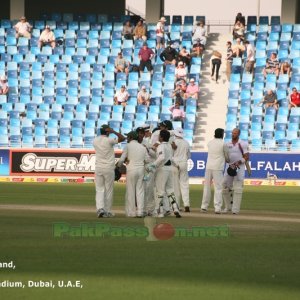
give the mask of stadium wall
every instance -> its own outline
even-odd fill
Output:
[[[68,150],[36,149],[0,149],[0,176],[76,176],[74,177],[92,176],[95,168],[95,156],[93,150]],[[289,179],[300,180],[300,157],[299,153],[250,153],[252,174],[251,178],[265,179],[270,175],[275,175],[280,179]],[[190,177],[204,177],[205,167],[207,156],[207,152],[192,152],[192,156],[188,166]],[[116,158],[120,157],[122,151],[116,151]]]

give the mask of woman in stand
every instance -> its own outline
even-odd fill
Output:
[[[221,53],[217,51],[213,51],[212,56],[210,61],[211,63],[212,70],[211,75],[211,79],[214,80],[214,74],[216,74],[216,83],[218,83],[219,74],[219,70],[221,65],[222,54]]]

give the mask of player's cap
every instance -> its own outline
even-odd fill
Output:
[[[172,130],[173,128],[172,122],[169,120],[166,120],[162,121],[160,124],[159,122],[159,126],[163,126],[167,128],[168,130]]]
[[[176,128],[174,131],[174,135],[177,137],[183,138],[184,133],[182,128]]]
[[[0,78],[1,81],[6,81],[7,79],[5,75],[1,75]]]
[[[133,138],[131,139],[136,140],[138,139],[138,135],[136,131],[131,131],[125,135],[129,138]]]
[[[199,42],[200,42],[200,38],[197,38],[196,41]]]

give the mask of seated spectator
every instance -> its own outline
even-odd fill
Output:
[[[234,26],[233,29],[233,39],[238,39],[239,37],[242,41],[244,40],[245,26],[239,21],[237,21]]]
[[[184,96],[185,99],[190,98],[198,99],[199,93],[199,86],[195,84],[195,79],[193,78],[191,78],[189,82],[189,85],[188,85],[185,93]]]
[[[204,45],[202,44],[201,43],[200,39],[198,39],[200,38],[196,39],[195,43],[193,44],[192,49],[190,56],[193,57],[202,57],[202,55],[205,49]]]
[[[271,90],[268,90],[266,95],[264,97],[257,105],[258,107],[261,104],[265,105],[265,108],[272,107],[274,107],[277,111],[278,107],[278,103],[276,94]]]
[[[150,95],[147,91],[145,86],[142,86],[141,90],[140,91],[137,96],[138,104],[143,105],[149,106],[150,104]]]
[[[129,98],[129,93],[127,91],[125,86],[123,85],[122,85],[120,90],[116,92],[116,94],[114,98],[116,106],[117,105],[121,105],[125,107],[127,103],[127,101]]]
[[[156,26],[156,33],[157,49],[162,48],[164,48],[165,42],[164,33],[165,35],[165,27],[166,19],[165,17],[161,17],[159,21]]]
[[[123,57],[122,53],[120,52],[119,51],[118,56],[115,61],[115,73],[121,72],[121,73],[125,72],[127,75],[129,72],[130,63],[126,60]]]
[[[242,44],[241,43],[241,39],[239,38],[236,39],[236,44],[232,46],[233,56],[234,57],[238,57],[242,58],[246,49],[244,45]]]
[[[32,27],[27,21],[25,16],[23,16],[19,19],[21,20],[14,26],[14,28],[16,31],[16,38],[23,37],[30,39],[31,37],[31,33]]]
[[[148,72],[151,72],[152,70],[152,64],[151,60],[155,54],[154,53],[152,49],[148,48],[148,46],[146,42],[145,42],[140,50],[138,54],[140,60],[140,64],[139,68],[140,72],[143,72],[145,67],[147,68]]]
[[[147,40],[146,32],[146,28],[143,23],[143,19],[140,19],[134,29],[134,40],[141,39],[145,41]]]
[[[43,31],[42,32],[39,39],[39,48],[41,48],[45,45],[50,45],[52,49],[54,49],[56,45],[55,40],[55,36],[53,32],[50,28],[51,27],[47,25]]]
[[[193,36],[192,41],[193,43],[197,41],[199,39],[201,44],[205,46],[206,44],[207,39],[206,36],[206,29],[205,29],[203,21],[201,21],[196,23],[196,26],[193,31]]]
[[[186,49],[185,45],[180,51],[178,57],[178,62],[182,61],[186,66],[189,66],[190,64],[191,59],[190,54]]]
[[[9,89],[8,82],[7,84],[7,79],[5,75],[2,75],[0,78],[0,95],[6,95],[8,93]]]
[[[289,105],[289,109],[291,109],[293,107],[300,107],[300,94],[295,87],[293,87],[292,92],[290,96]]]
[[[280,74],[287,74],[289,77],[291,74],[291,66],[289,62],[283,62],[282,64],[281,62],[280,69]]]
[[[175,70],[175,73],[176,81],[180,81],[182,80],[186,81],[187,77],[187,72],[184,64],[181,60],[178,64],[178,65]]]
[[[175,105],[172,106],[168,109],[171,111],[172,115],[172,120],[175,121],[179,121],[183,122],[185,117],[185,112],[181,109],[180,108],[180,102],[175,102]]]
[[[176,64],[176,60],[178,56],[178,52],[173,48],[170,42],[169,42],[168,46],[162,51],[160,55],[160,59],[164,62],[164,65],[171,64],[175,65]]]
[[[133,40],[133,35],[134,37],[133,31],[133,27],[131,25],[130,21],[126,21],[124,25],[123,26],[123,33],[124,39],[129,40]]]
[[[277,58],[277,54],[276,53],[272,53],[270,57],[270,58],[267,59],[266,66],[263,71],[264,76],[266,76],[268,74],[275,74],[277,77],[279,73],[279,66],[280,66],[279,62]]]
[[[175,103],[178,102],[182,105],[184,104],[184,95],[186,91],[186,85],[184,81],[180,81],[176,83],[176,86],[174,91],[172,95],[173,98]]]

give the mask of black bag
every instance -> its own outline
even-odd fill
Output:
[[[233,165],[230,165],[227,169],[227,174],[232,177],[236,176],[237,174],[237,168],[239,168]]]

